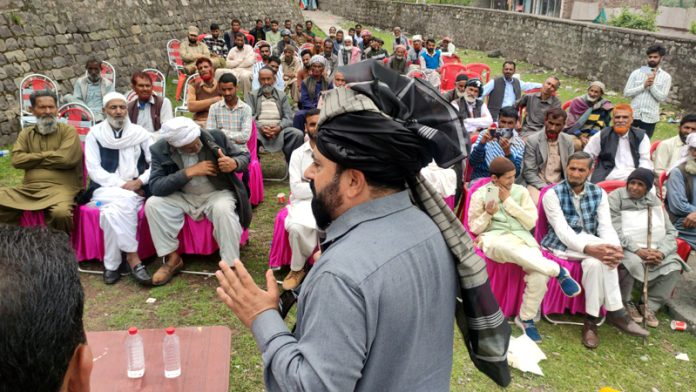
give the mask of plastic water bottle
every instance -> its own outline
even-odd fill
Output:
[[[0,157],[10,156],[8,155],[10,155],[10,151],[8,150],[0,150]]]
[[[103,206],[103,202],[96,200],[92,200],[86,205],[91,208],[95,208],[99,209]]]
[[[144,350],[142,337],[138,332],[138,330],[135,326],[128,329],[128,336],[126,340],[126,352],[128,364],[127,372],[128,378],[139,378],[143,377],[145,370]]]
[[[181,372],[180,350],[179,337],[175,334],[175,330],[172,326],[166,329],[166,334],[164,338],[163,345],[164,369],[164,374],[166,378],[175,378],[180,376]]]

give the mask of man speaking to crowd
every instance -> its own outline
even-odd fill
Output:
[[[264,358],[266,388],[270,391],[287,390],[373,391],[380,390],[448,391],[451,376],[454,311],[459,287],[455,267],[467,270],[471,265],[462,267],[459,237],[451,232],[456,218],[446,222],[445,204],[419,174],[419,170],[434,159],[440,164],[460,160],[462,155],[457,145],[437,130],[420,125],[416,129],[384,115],[373,101],[351,89],[335,89],[325,96],[312,164],[305,173],[313,193],[312,208],[318,227],[326,229],[321,258],[303,281],[298,301],[297,324],[293,334],[289,331],[277,310],[278,290],[272,271],[267,271],[268,292],[258,288],[239,259],[229,268],[225,262],[220,263],[218,296],[252,331]],[[496,303],[483,303],[492,297],[483,274],[470,281],[463,279],[461,295],[472,308],[494,309],[493,314],[469,314],[467,340],[467,344],[477,365],[485,367],[508,381],[507,367],[491,358],[493,353],[504,356],[509,330]],[[473,299],[466,291],[477,291],[481,285],[485,288]],[[487,334],[487,341],[476,339]],[[419,205],[412,204],[411,195]]]

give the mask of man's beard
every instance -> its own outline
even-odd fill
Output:
[[[265,63],[267,63],[270,58],[270,55],[262,55],[262,61]]]
[[[686,162],[685,167],[685,169],[687,173],[692,175],[696,175],[696,159],[690,157]]]
[[[45,136],[54,133],[57,129],[57,115],[45,115],[47,116],[38,117],[37,119],[36,128],[37,132]]]
[[[261,86],[261,93],[266,96],[270,96],[272,94],[274,87],[271,85],[265,85]]]
[[[648,66],[651,68],[657,68],[659,64],[659,62],[653,61],[648,61]]]
[[[455,89],[455,93],[457,97],[457,98],[461,98],[466,96],[466,92],[463,92],[457,89]]]
[[[93,83],[96,83],[100,81],[101,77],[101,75],[99,74],[95,75],[89,74],[88,76],[88,80]]]
[[[682,134],[680,131],[679,136],[679,137],[682,142],[682,143],[686,144],[686,140],[688,136],[688,134]]]
[[[200,76],[203,81],[206,82],[210,81],[213,77],[213,74],[211,73],[204,73],[206,74],[201,74]]]
[[[589,94],[585,94],[585,99],[588,103],[592,103],[593,104],[597,102],[601,97],[602,96],[598,96],[594,98],[590,97],[590,95]]]
[[[338,192],[339,184],[339,177],[336,173],[330,184],[328,184],[322,192],[318,194],[314,186],[314,180],[310,181],[310,186],[313,196],[311,203],[311,208],[318,228],[324,230],[329,227],[333,220],[330,214],[343,204]]]
[[[469,104],[474,104],[476,101],[477,97],[467,94],[464,95],[465,101]]]
[[[106,116],[107,121],[112,128],[118,130],[123,129],[124,126],[126,121],[126,116],[119,118],[114,117],[107,115]]]
[[[349,50],[352,49],[353,45],[351,44],[344,44],[344,48]]]
[[[402,55],[395,55],[395,58],[398,60],[404,60],[404,56]]]
[[[243,42],[241,45],[235,44],[235,46],[238,50],[242,50],[244,46]]]
[[[616,133],[622,136],[627,133],[630,130],[630,126],[620,126],[614,125],[614,127],[613,128]]]

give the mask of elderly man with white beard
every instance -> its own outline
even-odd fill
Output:
[[[456,88],[456,98],[450,102],[458,111],[459,117],[468,133],[476,132],[481,129],[487,129],[493,122],[492,117],[485,103],[479,99],[482,95],[483,89],[483,83],[478,79],[471,79],[466,82],[463,94]]]
[[[12,150],[11,161],[14,168],[25,171],[22,184],[15,187],[0,187],[0,223],[10,223],[17,224],[24,210],[44,212],[47,226],[70,233],[73,226],[73,210],[75,197],[82,188],[83,169],[82,164],[82,153],[79,137],[73,126],[57,122],[57,97],[51,90],[39,90],[30,95],[31,111],[37,120],[36,124],[28,126],[20,132]]]
[[[282,150],[288,164],[293,151],[302,145],[304,138],[303,132],[296,128],[292,127],[293,113],[287,97],[281,89],[274,87],[276,83],[276,75],[270,67],[263,67],[258,74],[260,88],[250,93],[247,97],[246,102],[250,107],[259,130],[257,138],[268,152],[276,152]]]
[[[144,128],[129,121],[127,110],[127,98],[121,94],[114,92],[104,96],[103,110],[106,120],[92,127],[85,141],[85,160],[90,182],[84,199],[91,198],[92,202],[100,202],[100,217],[99,222],[104,234],[104,268],[103,279],[106,284],[115,284],[120,278],[119,267],[122,260],[121,252],[125,252],[134,279],[141,284],[150,284],[151,278],[137,253],[138,243],[136,236],[138,213],[148,193],[147,186],[150,175],[150,164],[151,160],[150,147],[152,140],[150,133]]]
[[[407,48],[405,45],[396,45],[393,55],[388,58],[387,67],[397,72],[402,75],[405,75],[408,71],[410,63],[406,58],[406,54]]]

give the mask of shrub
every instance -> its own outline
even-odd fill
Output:
[[[649,6],[644,4],[640,11],[633,11],[624,7],[620,13],[609,20],[608,24],[613,26],[634,29],[650,31],[657,31],[656,17],[658,13]]]
[[[691,23],[689,31],[692,34],[696,35],[696,21],[695,21]]]

